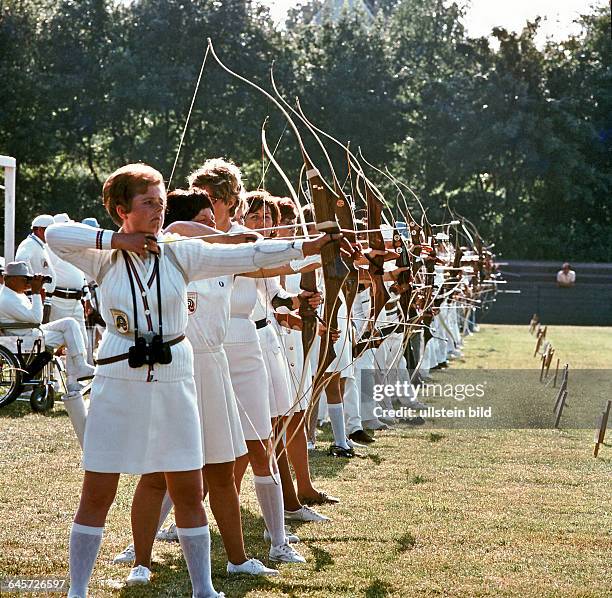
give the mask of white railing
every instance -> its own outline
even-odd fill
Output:
[[[0,165],[4,170],[4,196],[5,200],[4,207],[4,253],[5,263],[13,261],[15,249],[15,193],[16,171],[16,160],[12,157],[0,155]]]

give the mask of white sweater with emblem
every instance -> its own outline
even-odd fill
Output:
[[[169,243],[160,243],[160,275],[164,340],[171,340],[185,333],[187,325],[187,282],[278,266],[303,257],[301,242],[265,241],[235,245],[213,245],[199,240],[182,239]],[[134,330],[135,318],[131,289],[125,261],[121,251],[110,249],[113,231],[96,229],[83,224],[54,224],[47,229],[47,241],[51,249],[59,256],[84,271],[88,279],[97,281],[102,315],[107,324],[99,349],[98,358],[106,358],[126,353],[134,343]],[[172,363],[165,365],[155,364],[153,374],[147,366],[130,368],[127,360],[97,366],[95,374],[119,379],[164,382],[183,380],[193,375],[193,351],[189,342],[185,340],[172,347]],[[158,312],[157,289],[154,274],[155,259],[151,254],[144,259],[133,253],[129,253],[144,288],[142,294],[135,280],[137,313],[139,333],[152,332],[158,334]],[[170,240],[171,236],[159,235],[158,241]],[[127,320],[127,328],[122,320]]]

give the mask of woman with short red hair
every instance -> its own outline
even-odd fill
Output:
[[[195,598],[219,596],[213,587],[210,570],[210,537],[204,508],[201,470],[203,454],[193,370],[193,351],[185,335],[187,320],[187,281],[257,270],[262,267],[277,266],[304,255],[303,250],[316,252],[330,239],[323,237],[310,244],[266,241],[265,251],[259,243],[222,247],[190,239],[178,239],[171,243],[161,235],[166,204],[166,191],[161,173],[145,164],[131,164],[114,171],[103,186],[103,203],[115,223],[121,226],[120,233],[79,224],[57,224],[47,228],[47,243],[57,255],[83,270],[92,281],[96,279],[107,326],[100,345],[83,445],[84,480],[80,503],[70,535],[70,598],[84,598],[101,542],[106,516],[114,498],[121,473],[148,475],[163,471],[174,506],[179,540],[186,559]],[[132,582],[147,583],[151,571],[138,561],[131,574]]]

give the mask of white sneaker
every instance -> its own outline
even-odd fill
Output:
[[[360,448],[367,448],[367,445],[357,442],[354,441],[347,437],[345,441],[347,445],[350,449],[354,449],[355,447]]]
[[[279,546],[273,546],[270,548],[269,557],[271,561],[290,563],[306,563],[305,557],[301,556],[290,544],[286,543]]]
[[[296,535],[291,533],[289,528],[285,525],[285,535],[286,541],[290,544],[296,544],[300,542],[300,538]],[[265,541],[271,542],[271,537],[267,529],[264,529],[264,534],[263,536]]]
[[[296,511],[291,511],[285,510],[284,513],[285,520],[291,520],[307,522],[318,522],[329,521],[329,518],[317,512],[313,509],[305,505]]]
[[[122,552],[118,554],[114,557],[113,562],[115,564],[127,563],[131,563],[135,561],[135,550],[133,544],[129,544]]]
[[[218,592],[217,594],[216,592],[215,598],[225,598],[225,596],[224,592]],[[192,594],[192,598],[195,598],[195,595]]]
[[[179,541],[175,523],[172,524],[165,528],[157,532],[156,537],[157,540],[168,542],[177,542]]]
[[[130,573],[127,578],[126,582],[128,586],[137,585],[145,585],[150,582],[151,572],[147,567],[140,565],[131,569]]]
[[[312,451],[315,450],[316,446],[315,443],[309,440],[308,442],[307,440],[307,449],[308,451]]]
[[[239,565],[236,565],[228,561],[227,566],[227,574],[245,574],[255,576],[276,576],[279,574],[279,570],[265,567],[261,561],[252,558]]]

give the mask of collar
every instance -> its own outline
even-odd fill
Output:
[[[38,243],[41,247],[41,248],[45,248],[46,247],[46,243],[45,243],[40,239],[33,233],[30,233],[28,236]]]

